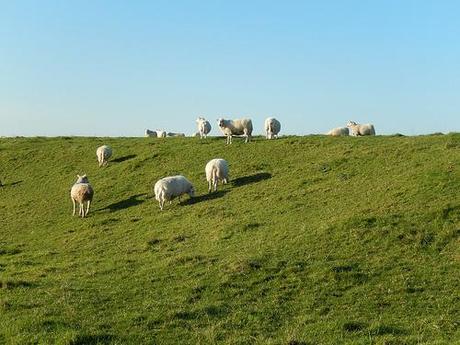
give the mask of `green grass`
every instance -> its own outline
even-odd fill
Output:
[[[0,177],[4,185],[0,190],[0,343],[15,344],[338,344],[460,344],[460,250],[460,134],[413,137],[391,136],[332,138],[323,136],[287,137],[270,142],[258,137],[248,145],[239,140],[227,147],[222,138],[169,138],[165,140],[142,138],[0,138]],[[161,212],[151,190],[157,178],[181,173],[192,181],[197,191],[197,199],[174,201]],[[71,216],[70,188],[78,174],[86,173],[96,192],[92,208],[87,219]],[[230,163],[230,183],[209,197],[203,169],[208,160],[221,157]],[[108,167],[98,168],[94,150],[103,143],[113,146],[114,156]]]

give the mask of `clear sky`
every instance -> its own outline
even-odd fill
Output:
[[[194,0],[107,1],[81,0],[75,1],[15,1],[2,1],[0,15],[0,135],[49,135],[142,136],[146,128],[191,133],[195,131],[195,119],[199,114],[209,119],[213,127],[212,134],[218,134],[216,118],[252,117],[256,134],[262,133],[263,119],[275,115],[282,123],[282,134],[300,134],[323,133],[350,120],[375,124],[377,134],[403,133],[408,135],[460,131],[460,2],[429,0],[420,1],[398,0],[275,1],[263,0],[220,1]]]

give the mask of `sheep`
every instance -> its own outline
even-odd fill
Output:
[[[90,205],[94,195],[94,191],[88,180],[86,174],[82,176],[77,175],[77,180],[71,189],[70,194],[73,205],[73,211],[72,215],[75,216],[76,206],[77,201],[79,205],[79,216],[84,217],[89,213]],[[87,207],[85,212],[84,202],[87,202]]]
[[[96,153],[99,165],[100,168],[102,165],[106,165],[108,164],[108,160],[112,155],[112,150],[110,146],[105,145],[98,147]]]
[[[218,159],[213,159],[208,162],[205,167],[206,177],[208,184],[208,191],[210,194],[212,190],[217,191],[218,180],[224,184],[228,183],[229,176],[228,175],[229,167],[228,169],[228,164],[226,160],[217,158]]]
[[[336,127],[338,128],[334,128],[327,132],[326,135],[335,136],[348,136],[349,134],[349,128],[347,127]]]
[[[157,136],[159,138],[166,138],[167,134],[166,131],[162,130],[156,130]]]
[[[357,124],[356,122],[350,121],[347,123],[347,127],[350,128],[354,136],[356,136],[375,135],[375,130],[373,125],[371,124]]]
[[[233,135],[244,135],[246,143],[250,141],[253,128],[251,119],[246,119],[226,120],[221,118],[217,120],[219,127],[221,131],[227,138],[226,143],[231,144]]]
[[[191,182],[181,175],[165,177],[157,181],[154,186],[154,190],[155,198],[159,203],[160,209],[163,210],[165,200],[170,202],[171,204],[171,200],[178,196],[180,203],[180,197],[184,194],[188,194],[191,198],[195,196],[195,191],[193,186]]]
[[[167,135],[169,137],[185,137],[185,134],[184,133],[180,133],[168,132]]]
[[[157,133],[156,131],[152,131],[148,129],[146,129],[145,132],[145,137],[157,137]]]
[[[272,117],[265,119],[264,129],[265,128],[266,135],[266,139],[269,139],[278,138],[278,133],[280,132],[281,126],[280,122],[276,119]]]
[[[201,139],[206,138],[208,133],[211,131],[211,124],[206,119],[202,117],[198,117],[196,120],[197,125],[199,134]]]
[[[147,129],[145,131],[145,136],[148,137],[155,137],[161,138],[159,137],[165,138],[168,134],[166,131],[162,130],[156,130],[154,131]],[[175,133],[170,133],[173,134],[177,134]]]

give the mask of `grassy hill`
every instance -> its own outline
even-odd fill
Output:
[[[0,178],[4,184],[0,189],[0,343],[15,344],[214,344],[460,344],[460,247],[460,134],[413,137],[392,136],[332,138],[323,136],[287,137],[271,142],[258,137],[250,145],[238,140],[228,147],[222,138],[169,138],[165,140],[148,138],[18,138],[0,139]],[[174,202],[161,212],[151,190],[155,181],[163,176],[181,173],[193,181],[198,197]],[[81,173],[86,173],[96,192],[92,208],[87,219],[71,217],[70,187]],[[208,159],[221,157],[229,161],[231,183],[209,196],[203,170]],[[108,167],[98,168],[94,150],[103,143],[113,146],[114,156]]]

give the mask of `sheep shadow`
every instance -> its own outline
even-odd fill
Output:
[[[270,178],[273,176],[269,173],[264,172],[251,175],[240,177],[233,180],[231,182],[234,187],[238,187],[253,183],[256,183]]]
[[[129,198],[111,204],[105,207],[98,210],[98,211],[109,210],[112,212],[125,209],[142,204],[146,201],[145,198],[141,199],[139,198],[147,195],[147,193],[140,193],[142,194],[137,194],[129,197]]]
[[[9,183],[3,183],[3,185],[1,179],[0,181],[0,187],[14,186],[22,183],[24,181],[22,180],[17,181],[7,184]]]
[[[187,200],[180,203],[180,204],[185,206],[207,201],[223,197],[228,191],[226,190],[219,190],[219,191],[201,195],[190,198]]]
[[[120,163],[133,158],[137,157],[137,155],[133,154],[129,155],[128,155],[117,158],[110,161],[111,162],[116,163]]]

